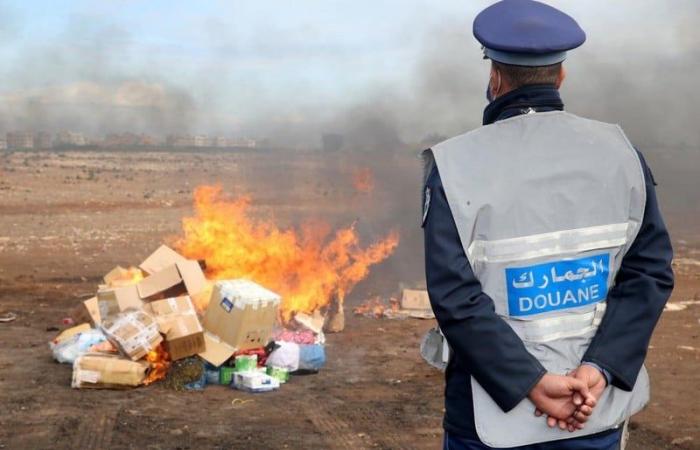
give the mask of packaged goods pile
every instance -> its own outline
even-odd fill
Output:
[[[279,318],[280,296],[252,281],[243,279],[211,281],[207,280],[198,261],[189,260],[166,246],[162,246],[137,267],[117,267],[106,275],[95,296],[79,304],[71,315],[72,322],[79,324],[63,331],[49,343],[55,361],[73,365],[72,388],[126,389],[161,381],[165,387],[177,390],[202,390],[208,385],[223,385],[250,392],[267,392],[277,389],[291,378],[289,374],[320,371],[326,360],[321,318],[302,314],[282,327]]]

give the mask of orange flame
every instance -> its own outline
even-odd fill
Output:
[[[392,297],[388,301],[388,305],[381,297],[375,297],[370,299],[369,299],[353,309],[354,314],[377,319],[385,317],[392,318],[398,315],[400,311],[400,303],[398,299]]]
[[[121,287],[130,285],[137,284],[144,279],[144,275],[142,271],[138,268],[133,266],[126,269],[120,268],[118,272],[114,272],[111,279],[108,283],[108,286],[113,287]]]
[[[223,196],[221,186],[200,186],[195,191],[195,216],[183,218],[183,237],[174,244],[180,252],[188,258],[206,260],[208,278],[216,279],[248,278],[280,294],[283,299],[280,307],[282,319],[286,322],[297,312],[311,313],[328,305],[335,294],[341,302],[349,291],[369,274],[369,267],[382,261],[392,254],[399,241],[398,233],[392,231],[383,239],[365,248],[360,247],[359,237],[353,226],[341,229],[329,237],[328,226],[304,226],[301,231],[279,228],[271,219],[254,219],[249,216],[250,199],[245,197],[231,200]]]
[[[150,365],[151,369],[143,383],[144,385],[148,385],[165,378],[169,369],[171,364],[170,361],[169,354],[164,350],[162,342],[158,347],[148,352],[145,359]]]
[[[374,174],[370,168],[361,168],[354,170],[352,175],[353,185],[359,193],[368,194],[373,192],[375,185]]]

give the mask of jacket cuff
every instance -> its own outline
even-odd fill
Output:
[[[583,359],[588,363],[592,363],[609,373],[610,377],[608,384],[616,387],[624,391],[632,392],[636,380],[636,377],[632,380],[615,369],[611,365],[607,364],[596,358],[592,357],[588,357]]]

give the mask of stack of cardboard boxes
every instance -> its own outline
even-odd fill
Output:
[[[248,280],[220,281],[213,286],[206,280],[199,262],[187,259],[163,244],[136,268],[117,267],[104,276],[104,284],[100,285],[96,296],[84,301],[73,314],[76,323],[85,322],[100,328],[110,342],[118,349],[121,356],[85,355],[74,363],[74,387],[115,387],[121,378],[111,372],[117,370],[127,373],[125,385],[132,386],[136,377],[145,377],[147,371],[141,371],[142,365],[129,365],[125,362],[139,362],[162,342],[172,361],[197,355],[215,366],[220,366],[237,351],[266,346],[269,340],[276,320],[280,297],[264,288]],[[206,306],[202,323],[199,318],[195,305]]]

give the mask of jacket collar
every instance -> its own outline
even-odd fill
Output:
[[[558,91],[553,85],[529,85],[518,88],[499,97],[492,102],[485,108],[483,118],[483,125],[487,125],[497,121],[527,113],[532,109],[537,112],[542,112],[558,110],[564,110],[564,105]]]

